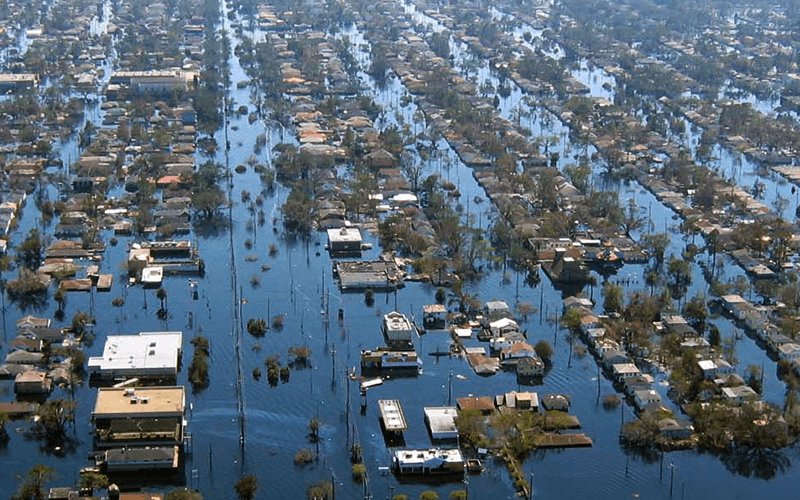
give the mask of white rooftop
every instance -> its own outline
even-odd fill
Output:
[[[347,242],[362,242],[362,236],[359,229],[354,227],[340,227],[342,228],[330,229],[327,230],[328,241],[334,243]]]
[[[120,375],[141,376],[164,376],[177,374],[177,369],[182,343],[182,332],[143,332],[136,335],[116,335],[108,336],[104,348],[103,357],[91,357],[88,362],[90,372],[106,373],[112,376]]]
[[[411,330],[412,326],[410,320],[403,314],[396,311],[392,311],[384,316],[384,328],[388,331],[404,331]]]
[[[457,415],[457,408],[450,406],[446,407],[424,407],[425,418],[430,428],[431,434],[434,439],[457,439],[458,433],[455,422]]]

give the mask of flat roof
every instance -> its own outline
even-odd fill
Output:
[[[362,236],[359,229],[354,227],[340,227],[342,228],[330,229],[327,230],[327,234],[329,242],[358,242],[362,241]]]
[[[445,407],[424,407],[425,418],[429,426],[431,433],[434,438],[441,437],[451,437],[455,438],[458,434],[455,420],[458,414],[455,406],[447,406]]]
[[[378,401],[378,403],[382,419],[386,430],[395,432],[400,431],[404,431],[408,429],[408,427],[402,407],[399,401],[395,399],[387,400],[382,399]]]
[[[179,417],[183,416],[185,405],[185,390],[183,386],[175,386],[171,387],[123,388],[99,388],[94,409],[92,413],[93,418],[113,418],[169,416]]]
[[[149,371],[177,370],[183,337],[182,332],[176,331],[168,332],[142,332],[137,335],[113,335],[107,337],[102,357],[93,357],[89,359],[88,366],[90,370],[111,371],[134,371],[138,370]]]
[[[412,326],[410,320],[403,314],[396,311],[392,311],[384,316],[384,326],[387,331],[402,331],[411,330]]]

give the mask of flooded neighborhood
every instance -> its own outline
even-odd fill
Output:
[[[800,15],[795,2],[578,1],[276,0],[27,0],[0,2],[0,461],[0,492],[13,499],[199,500],[203,498],[410,499],[791,497],[799,470],[800,397],[800,71],[795,32]]]

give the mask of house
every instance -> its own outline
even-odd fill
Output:
[[[482,323],[485,328],[488,328],[490,323],[504,318],[511,318],[511,312],[508,304],[504,301],[487,301],[484,305],[482,311],[483,314]]]
[[[465,466],[465,461],[459,448],[448,449],[410,450],[399,450],[394,452],[393,461],[393,466],[399,475],[433,475],[456,474],[463,474]]]
[[[11,351],[6,357],[4,361],[8,364],[17,364],[36,365],[42,363],[44,359],[44,355],[42,353],[34,352],[29,352],[21,350]]]
[[[518,360],[522,358],[534,358],[538,357],[533,346],[526,342],[522,341],[514,344],[506,348],[501,351],[501,360]]]
[[[585,335],[589,330],[596,329],[600,326],[600,319],[593,314],[588,314],[581,317],[580,322],[580,329]]]
[[[563,300],[563,308],[564,312],[577,307],[583,307],[589,310],[591,310],[594,306],[593,302],[589,299],[584,297],[571,296]]]
[[[705,338],[701,337],[690,337],[681,342],[680,346],[682,351],[690,349],[698,353],[702,354],[706,354],[710,349],[710,344]]]
[[[521,332],[515,331],[516,332],[511,332],[499,337],[493,337],[489,339],[491,352],[502,352],[503,350],[521,342],[525,341],[525,338]]]
[[[91,418],[95,432],[95,443],[97,448],[107,448],[181,445],[183,440],[185,401],[185,391],[183,386],[162,386],[156,387],[122,388],[99,388]]]
[[[612,339],[604,339],[601,337],[593,347],[598,356],[602,358],[607,352],[613,351],[617,351],[624,354],[624,351],[621,350],[618,342]],[[593,329],[594,332],[598,329]]]
[[[675,418],[665,418],[656,422],[660,432],[663,437],[676,440],[688,439],[692,436],[694,429],[691,423],[683,419]]]
[[[731,294],[727,295],[720,296],[720,302],[730,314],[734,315],[738,319],[744,319],[742,315],[743,307],[746,304],[748,304],[747,300],[736,294]]]
[[[517,362],[517,376],[522,378],[531,377],[540,377],[544,375],[546,368],[545,362],[538,357],[527,357],[525,358],[520,358]]]
[[[403,314],[397,311],[393,311],[383,316],[382,327],[382,331],[388,343],[394,343],[405,344],[413,342],[413,336],[415,329],[411,321]]]
[[[781,360],[786,360],[792,362],[796,359],[800,359],[800,345],[793,343],[788,343],[778,346],[778,355]]]
[[[586,331],[587,341],[588,345],[593,348],[597,349],[598,342],[604,339],[606,332],[605,328],[591,328]]]
[[[726,361],[720,358],[715,360],[704,360],[698,361],[698,365],[706,379],[713,379],[720,378],[726,375],[733,373],[733,367]]]
[[[742,404],[746,402],[759,400],[758,394],[753,389],[746,385],[735,387],[726,387],[722,388],[722,394],[724,399],[731,401],[737,404]]]
[[[629,363],[630,359],[624,352],[618,349],[610,349],[602,354],[601,358],[603,366],[607,369],[611,370],[614,366],[618,364]]]
[[[458,438],[458,432],[455,421],[458,415],[456,407],[450,406],[445,407],[424,407],[425,421],[433,440],[454,440]]]
[[[26,371],[16,375],[14,383],[14,393],[18,395],[29,395],[48,394],[51,389],[51,382],[46,376],[45,372],[33,371]]]
[[[619,363],[612,366],[612,370],[615,380],[621,383],[626,379],[632,377],[641,375],[641,373],[634,363]]]
[[[178,468],[180,463],[180,446],[173,446],[134,448],[115,448],[109,449],[100,454],[100,458],[105,469],[110,473],[134,472],[164,470],[174,470]],[[150,499],[150,495],[145,494],[144,498]]]
[[[362,236],[360,230],[354,227],[343,226],[339,228],[329,229],[326,231],[328,239],[328,250],[332,253],[343,252],[361,252]]]
[[[28,315],[17,321],[16,325],[18,332],[24,330],[29,330],[35,332],[41,330],[48,329],[51,323],[49,318],[41,318]]]
[[[571,400],[568,395],[560,394],[547,394],[542,400],[542,406],[548,411],[561,411],[565,412],[569,411],[571,404]]]
[[[661,403],[663,399],[659,393],[652,389],[646,389],[644,390],[638,390],[634,392],[634,400],[637,407],[641,410],[648,405]]]
[[[495,321],[489,322],[489,330],[492,337],[499,337],[507,335],[519,331],[519,327],[516,321],[510,318],[502,318]]]
[[[516,392],[516,408],[522,410],[527,410],[538,411],[539,403],[538,392],[531,392]]]
[[[397,160],[395,156],[386,150],[381,148],[373,151],[366,155],[365,158],[373,168],[384,168],[394,166]]]
[[[124,379],[129,378],[152,379],[176,379],[181,355],[183,337],[182,332],[173,332],[142,332],[137,335],[112,335],[107,337],[102,357],[89,357],[88,364],[88,370],[91,375],[105,379]]]
[[[37,74],[27,73],[2,73],[0,76],[0,92],[6,92],[27,89],[37,87],[39,84],[39,77]]]
[[[423,306],[423,324],[425,328],[438,329],[442,329],[446,327],[447,311],[446,307],[441,304],[430,304]]]
[[[43,345],[43,341],[37,339],[33,339],[20,335],[13,339],[9,343],[9,347],[13,349],[23,350],[29,352],[41,352]]]
[[[623,380],[622,385],[625,393],[632,396],[638,391],[642,391],[652,389],[653,377],[649,375],[640,374],[635,376],[629,377]]]
[[[699,337],[698,333],[691,327],[683,316],[673,315],[675,316],[666,316],[661,319],[663,323],[669,333],[675,333],[679,334],[685,338],[694,337]]]
[[[460,411],[476,410],[483,414],[487,414],[491,413],[496,409],[492,398],[488,397],[464,397],[462,398],[457,398],[457,406]]]

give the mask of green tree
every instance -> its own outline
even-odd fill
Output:
[[[174,490],[166,494],[165,500],[203,500],[203,495],[198,491],[184,488],[182,489]]]
[[[262,318],[250,318],[247,323],[247,332],[254,336],[262,336],[266,333],[267,329],[266,321]]]
[[[549,361],[552,357],[554,353],[552,346],[545,340],[540,340],[535,344],[534,349],[537,355],[544,360]]]
[[[427,490],[429,491],[425,491],[420,494],[420,500],[438,500],[438,495],[435,491]]]
[[[44,243],[39,233],[38,229],[34,228],[29,231],[27,236],[20,245],[16,246],[17,261],[22,265],[31,270],[36,270],[39,266],[42,259],[44,248]]]
[[[107,476],[103,474],[99,473],[85,473],[87,474],[82,474],[79,483],[79,488],[103,489],[107,488],[109,484],[109,480]]]
[[[618,285],[614,284],[609,281],[604,284],[601,294],[604,300],[603,305],[605,310],[611,312],[618,312],[622,310],[624,306],[624,296],[622,287]]]
[[[692,281],[691,267],[690,262],[677,258],[673,254],[668,261],[667,274],[669,281],[668,283],[673,296],[676,300],[680,300],[685,294]]]
[[[65,399],[55,399],[47,402],[41,405],[37,413],[38,418],[34,427],[37,433],[49,442],[55,443],[63,441],[66,437],[66,431],[67,425],[73,423],[75,419],[76,402]]]
[[[56,477],[54,468],[44,465],[39,464],[32,467],[25,476],[18,478],[22,480],[19,486],[16,494],[12,495],[12,500],[44,500],[48,497],[44,489],[45,485]]]
[[[331,500],[333,497],[333,484],[328,480],[323,480],[308,487],[306,492],[308,500]]]
[[[663,263],[665,252],[669,245],[670,241],[669,235],[665,233],[658,233],[652,234],[645,235],[642,241],[644,247],[648,252],[652,256],[656,259],[656,265],[659,266]]]
[[[255,474],[250,474],[240,478],[235,484],[234,487],[239,500],[252,500],[255,496],[258,486],[257,478]]]
[[[702,336],[704,333],[709,312],[706,303],[706,298],[703,294],[699,293],[687,301],[683,308],[683,314],[691,326],[697,330]]]

